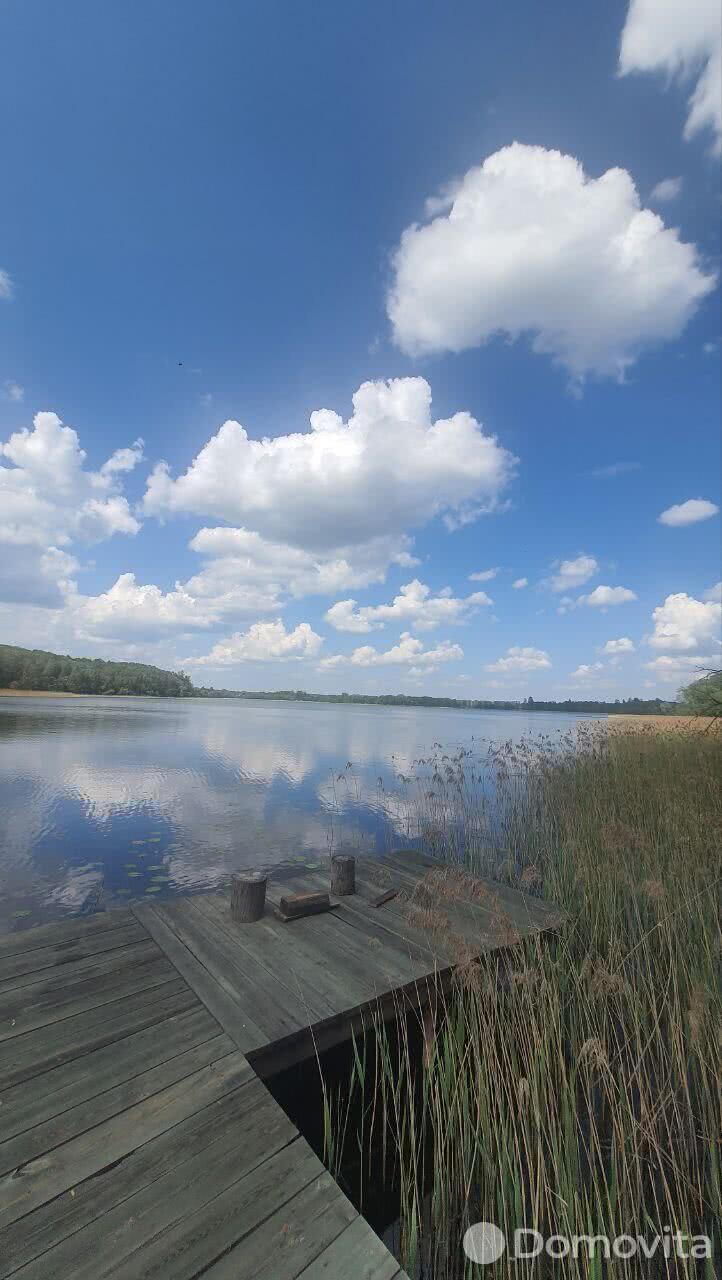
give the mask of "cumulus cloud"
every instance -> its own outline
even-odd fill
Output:
[[[629,653],[634,652],[635,648],[633,641],[628,637],[622,637],[607,641],[602,648],[603,653],[613,656],[617,656]]]
[[[460,180],[430,223],[408,226],[394,257],[394,278],[386,303],[395,341],[408,355],[464,350],[484,343],[499,334],[531,336],[533,351],[553,357],[578,382],[591,374],[621,378],[644,348],[679,336],[702,298],[714,288],[715,276],[703,270],[695,246],[681,242],[677,229],[667,228],[656,213],[642,208],[632,177],[625,169],[610,169],[597,179],[587,176],[578,160],[557,151],[515,143],[491,155]]]
[[[0,299],[6,300],[10,300],[13,296],[14,291],[12,281],[7,271],[0,269]]]
[[[301,623],[288,632],[281,620],[254,623],[246,632],[238,632],[214,645],[208,655],[184,659],[184,666],[206,666],[216,668],[231,666],[247,661],[264,662],[307,659],[316,657],[320,651],[323,641],[321,636],[314,632],[308,623]]]
[[[485,669],[490,672],[503,673],[528,672],[551,667],[551,661],[548,652],[532,647],[511,646],[504,655],[495,662],[487,665]]]
[[[578,597],[576,604],[592,607],[603,608],[620,605],[638,599],[634,591],[621,586],[600,585],[588,594]]]
[[[254,531],[243,528],[214,527],[201,529],[190,542],[190,548],[205,557],[205,567],[187,583],[192,593],[210,597],[225,596],[229,605],[233,596],[242,601],[250,590],[264,588],[270,597],[277,599],[284,592],[298,598],[310,594],[332,595],[342,590],[364,588],[383,581],[390,564],[409,567],[419,563],[410,552],[412,541],[407,535],[372,537],[359,546],[339,546],[327,552],[314,552],[263,537]]]
[[[683,184],[681,177],[665,178],[657,183],[651,192],[651,199],[660,202],[666,202],[674,200],[680,195]]]
[[[688,500],[680,504],[676,504],[663,511],[658,518],[658,522],[671,527],[679,527],[699,522],[710,518],[718,513],[719,507],[714,503],[705,499],[697,498]]]
[[[598,572],[599,566],[595,558],[587,555],[581,555],[573,559],[563,560],[558,565],[555,572],[549,580],[549,585],[552,591],[559,593],[568,591],[582,585]]]
[[[512,589],[519,590],[525,588],[528,584],[528,577],[521,577],[512,582]]]
[[[621,40],[619,66],[622,76],[634,72],[655,72],[695,85],[689,100],[684,135],[687,140],[702,131],[712,130],[718,152],[722,143],[722,19],[719,0],[631,0]]]
[[[597,677],[600,671],[604,670],[604,663],[600,662],[590,664],[581,664],[575,671],[571,673],[571,679],[577,681],[583,681],[593,679]]]
[[[105,477],[132,471],[135,467],[144,457],[143,452],[144,442],[142,438],[138,438],[130,447],[115,450],[109,459],[101,466],[100,474]]]
[[[719,582],[706,591],[703,598],[705,601],[722,602],[722,582]]]
[[[669,594],[663,603],[653,611],[654,630],[648,642],[653,648],[677,651],[692,651],[708,644],[720,644],[720,632],[722,624],[722,605],[714,600],[702,601],[683,593]]]
[[[23,401],[25,392],[23,386],[11,379],[6,379],[3,384],[3,398],[12,403],[19,403]]]
[[[94,597],[70,599],[68,605],[79,634],[88,633],[109,638],[140,638],[153,637],[171,632],[209,627],[219,620],[219,614],[211,608],[204,610],[202,602],[190,595],[184,587],[177,583],[174,591],[164,592],[155,585],[143,585],[137,582],[134,574],[130,572],[121,575],[107,592]]]
[[[414,675],[422,670],[426,673],[442,663],[463,659],[463,649],[458,645],[445,640],[432,649],[425,649],[422,641],[414,637],[408,632],[403,632],[398,643],[385,651],[380,651],[370,645],[362,646],[354,650],[351,655],[335,655],[321,661],[320,669],[330,669],[350,664],[354,666],[367,667],[391,665],[408,665],[415,670]]]
[[[415,631],[428,631],[445,624],[458,625],[467,622],[477,611],[479,607],[494,603],[484,591],[475,592],[465,598],[455,598],[449,587],[433,597],[429,586],[416,579],[401,587],[399,594],[387,605],[357,607],[357,601],[353,599],[338,601],[326,612],[325,619],[338,631],[364,633],[382,628],[388,623],[408,623]]]
[[[407,530],[442,514],[450,525],[465,523],[500,507],[502,494],[513,476],[517,460],[466,411],[445,419],[431,419],[431,389],[423,378],[405,378],[382,382],[365,382],[353,396],[353,414],[346,422],[336,413],[325,408],[311,413],[310,431],[251,441],[241,423],[229,421],[209,440],[185,473],[174,480],[166,463],[158,464],[149,480],[144,505],[148,514],[192,513],[240,523],[265,538],[316,553],[328,553],[340,547],[360,546],[377,537],[399,537]]]
[[[61,604],[69,575],[79,567],[67,548],[74,543],[93,544],[119,533],[134,535],[141,527],[122,492],[115,465],[95,472],[85,469],[85,456],[75,431],[62,423],[57,414],[46,412],[35,415],[32,429],[26,428],[14,433],[0,447],[0,547],[12,548],[0,557],[0,599],[15,601],[19,598],[47,606]]]
[[[498,567],[494,567],[483,571],[473,572],[468,575],[470,581],[479,582],[483,582],[493,580],[497,575],[499,571]]]
[[[659,681],[680,684],[686,684],[704,676],[706,673],[719,667],[720,655],[703,655],[697,654],[690,655],[660,656],[645,664],[645,668],[653,672]]]

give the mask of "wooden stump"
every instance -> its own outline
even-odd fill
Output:
[[[231,917],[235,922],[242,923],[254,922],[262,917],[264,910],[267,881],[267,876],[260,872],[243,872],[232,875],[231,885],[231,900],[230,905]]]
[[[354,856],[334,855],[331,858],[331,893],[340,896],[347,896],[355,893],[355,860]]]

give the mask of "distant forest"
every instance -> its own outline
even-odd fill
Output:
[[[182,672],[169,672],[151,665],[86,658],[75,658],[44,651],[0,644],[0,688],[86,694],[172,696],[193,696],[194,690],[189,677]]]
[[[300,690],[287,690],[264,692],[227,690],[201,687],[193,690],[194,697],[266,700],[278,700],[352,704],[375,704],[387,706],[414,706],[485,710],[580,712],[609,712],[653,715],[680,714],[679,703],[653,699],[628,698],[623,700],[607,701],[572,699],[561,701],[538,701],[530,697],[520,700],[461,699],[418,695],[394,694],[369,695],[344,693],[338,694],[313,693]]]
[[[366,695],[345,693],[330,694],[291,690],[260,692],[195,687],[185,672],[170,672],[147,664],[88,658],[75,658],[40,650],[0,645],[0,688],[88,694],[303,701],[394,706],[413,706],[489,710],[507,710],[643,714],[670,714],[679,712],[680,704],[656,699],[632,698],[610,702],[585,699],[568,699],[564,701],[510,700],[465,699],[399,694]]]

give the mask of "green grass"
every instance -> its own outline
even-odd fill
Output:
[[[595,726],[583,728],[581,742],[539,742],[490,750],[483,769],[474,756],[436,757],[403,781],[406,820],[439,858],[542,895],[565,909],[569,920],[557,936],[525,941],[460,967],[457,983],[439,1007],[432,1050],[423,1063],[405,1022],[387,1030],[381,1023],[356,1045],[350,1081],[338,1094],[325,1091],[327,1159],[336,1169],[350,1153],[373,1164],[373,1178],[395,1178],[401,1186],[402,1262],[437,1280],[482,1274],[464,1259],[460,1243],[466,1226],[480,1220],[494,1221],[509,1235],[524,1225],[552,1234],[654,1234],[666,1225],[691,1234],[720,1232],[722,1099],[719,1065],[722,1046],[720,891],[722,835],[722,736],[691,733],[609,735]],[[494,1277],[553,1274],[504,1258],[493,1267]],[[581,1258],[560,1264],[564,1276],[601,1276],[600,1263]],[[697,1275],[695,1264],[671,1257],[665,1275]],[[641,1261],[615,1261],[614,1276],[638,1276]],[[492,804],[484,779],[486,769],[495,774],[496,798]]]

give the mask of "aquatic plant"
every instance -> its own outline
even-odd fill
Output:
[[[323,1089],[328,1162],[339,1173],[352,1154],[400,1190],[400,1257],[410,1274],[452,1280],[479,1271],[464,1258],[461,1242],[466,1227],[478,1221],[495,1222],[508,1236],[525,1225],[546,1235],[651,1234],[662,1229],[714,1236],[720,1228],[722,1093],[719,1065],[722,1040],[720,883],[722,875],[721,737],[690,732],[609,735],[602,726],[588,725],[569,736],[432,756],[400,782],[408,823],[444,868],[468,869],[549,899],[568,913],[562,929],[475,957],[460,955],[455,984],[437,1000],[434,1034],[421,1054],[419,1029],[400,1007],[395,1026],[376,1016],[355,1044],[350,1079],[339,1089]],[[414,907],[414,923],[445,942],[443,876]],[[495,1277],[552,1274],[547,1257],[513,1262],[505,1254],[494,1266]],[[714,1275],[714,1262],[702,1264],[673,1256],[663,1261],[662,1275]],[[583,1254],[562,1264],[564,1276],[601,1276],[603,1262]],[[643,1275],[641,1259],[615,1260],[615,1276]]]

